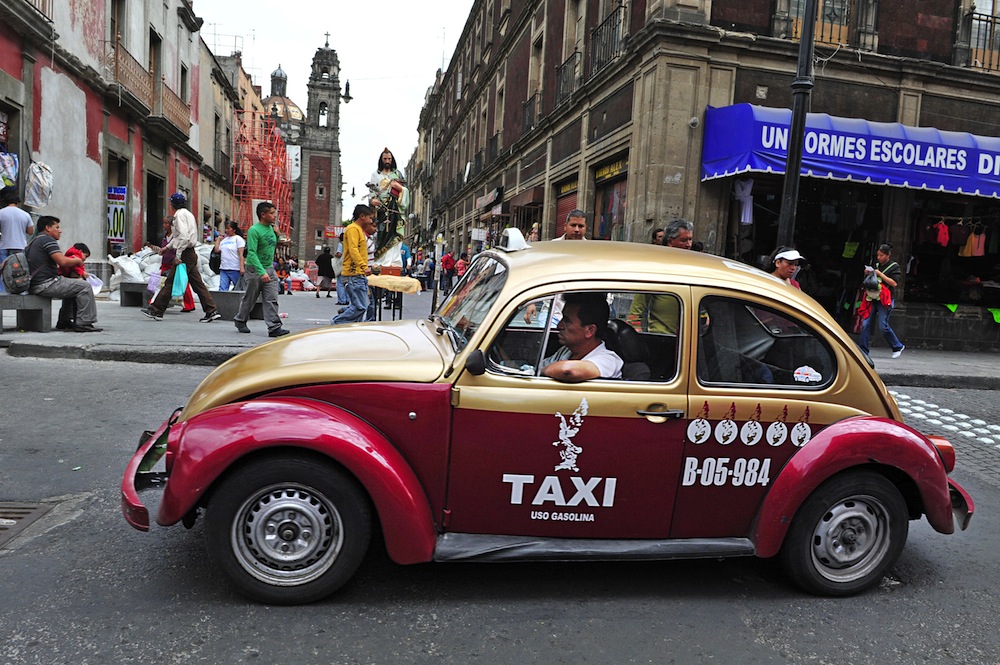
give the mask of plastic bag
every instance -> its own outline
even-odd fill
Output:
[[[188,285],[188,278],[186,266],[184,263],[176,264],[171,295],[175,298],[182,298]]]
[[[91,286],[94,292],[95,296],[100,294],[104,284],[102,280],[97,276],[89,273],[86,279]]]
[[[147,285],[147,290],[155,294],[158,290],[161,282],[161,275],[158,271],[154,273],[150,273]]]
[[[862,288],[867,291],[878,291],[880,287],[880,282],[875,272],[868,272],[864,278],[862,284]]]
[[[24,205],[34,208],[41,208],[47,206],[52,196],[53,178],[52,170],[47,164],[40,162],[32,162],[28,169],[24,200]]]

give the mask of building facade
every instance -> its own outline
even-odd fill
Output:
[[[11,0],[0,5],[0,107],[6,126],[0,152],[15,157],[20,169],[15,179],[23,191],[27,167],[32,161],[46,164],[53,171],[53,193],[49,204],[32,212],[60,216],[66,241],[87,243],[96,258],[112,253],[138,250],[145,240],[160,236],[168,193],[180,189],[198,199],[197,183],[202,160],[198,149],[198,93],[202,62],[198,32],[202,23],[186,0],[169,0],[163,2]]]
[[[537,222],[544,240],[560,236],[566,212],[577,207],[589,213],[591,239],[648,242],[652,230],[679,216],[692,220],[707,251],[756,264],[775,247],[783,167],[748,164],[719,174],[702,162],[705,144],[728,142],[731,130],[706,121],[708,108],[790,109],[804,4],[803,0],[476,0],[448,68],[432,88],[420,119],[417,170],[427,174],[416,182],[426,203],[409,236],[443,236],[447,248],[477,250],[494,242],[504,227],[514,225],[527,233]],[[880,242],[891,242],[905,273],[896,317],[909,346],[1000,349],[1000,327],[992,313],[1000,304],[999,254],[990,251],[1000,227],[1000,205],[978,181],[991,175],[980,173],[964,186],[938,186],[955,166],[945,159],[908,165],[933,175],[928,182],[888,181],[870,157],[854,178],[803,166],[795,244],[813,262],[803,276],[804,288],[838,316],[850,311],[862,269]],[[966,0],[927,0],[916,6],[883,0],[819,0],[812,112],[839,120],[863,119],[875,124],[869,145],[880,131],[905,133],[907,127],[933,128],[943,132],[927,149],[948,151],[947,131],[971,136],[981,144],[998,134],[1000,62],[992,8]],[[983,233],[983,255],[964,256],[964,246],[929,239],[935,223],[960,232],[955,238]],[[987,151],[964,154],[962,165],[994,157]]]

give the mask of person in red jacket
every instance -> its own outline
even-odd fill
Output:
[[[453,279],[455,272],[455,260],[452,252],[448,251],[441,259],[441,290],[446,293],[452,289]]]

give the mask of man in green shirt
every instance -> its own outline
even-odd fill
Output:
[[[276,219],[276,207],[270,202],[264,201],[257,205],[256,212],[259,221],[248,230],[247,237],[245,272],[246,288],[234,321],[237,330],[242,333],[250,333],[247,323],[258,295],[262,294],[264,318],[270,337],[280,337],[291,332],[282,327],[277,305],[278,285],[277,277],[273,265],[277,241],[277,235],[273,225]]]

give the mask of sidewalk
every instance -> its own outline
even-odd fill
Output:
[[[64,358],[215,366],[243,351],[270,340],[263,320],[253,319],[247,323],[252,334],[238,334],[232,321],[219,320],[209,323],[198,322],[203,315],[200,305],[191,313],[182,313],[176,305],[166,311],[162,322],[153,321],[142,315],[138,307],[121,307],[119,302],[98,299],[98,326],[104,332],[83,334],[53,330],[47,333],[14,331],[15,315],[13,311],[4,312],[0,348],[6,348],[7,355],[21,357]],[[315,292],[296,292],[292,295],[279,295],[278,302],[283,324],[292,333],[330,325],[330,320],[337,312],[336,298],[315,298]],[[403,296],[403,318],[412,319],[429,316],[433,294],[429,292]],[[383,320],[391,320],[391,310],[383,309]],[[55,322],[58,305],[54,305],[52,317]]]
[[[120,307],[118,301],[98,300],[98,325],[104,329],[103,333],[83,334],[54,331],[47,333],[16,332],[13,328],[15,317],[13,312],[6,312],[3,321],[5,327],[0,335],[0,348],[6,348],[7,355],[23,357],[65,358],[216,366],[240,352],[269,340],[263,320],[250,320],[251,335],[237,333],[231,321],[218,321],[208,324],[200,323],[201,309],[185,314],[175,307],[168,309],[162,322],[155,322],[143,317],[137,307]],[[1000,390],[1000,354],[951,352],[908,349],[897,359],[891,359],[889,348],[875,347],[871,355],[877,370],[887,385]],[[329,325],[329,320],[337,311],[336,298],[316,298],[314,293],[297,292],[293,295],[279,295],[279,311],[288,315],[283,321],[285,327],[296,332]],[[403,318],[413,319],[430,315],[432,295],[430,291],[403,297]],[[382,310],[383,319],[391,319],[391,310]]]

